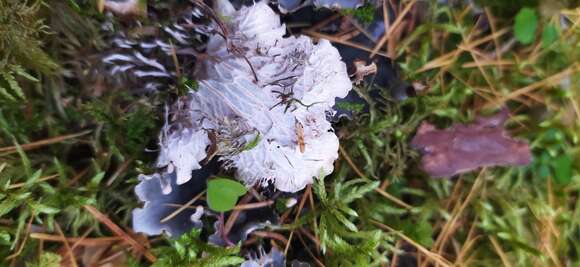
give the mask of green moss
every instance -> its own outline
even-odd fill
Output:
[[[361,22],[361,23],[365,24],[369,24],[373,22],[375,15],[376,10],[374,6],[370,4],[368,4],[363,6],[356,9],[345,9],[341,10],[341,13],[348,16],[353,16]]]
[[[46,74],[53,73],[58,69],[58,65],[41,49],[43,44],[40,38],[44,35],[49,33],[49,29],[37,15],[43,2],[38,0],[28,4],[29,1],[11,0],[0,1],[0,58],[4,59],[8,58],[10,62],[17,62],[26,68],[36,70]]]

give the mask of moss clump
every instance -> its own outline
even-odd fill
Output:
[[[14,0],[4,0],[0,2],[0,59],[7,59],[8,62],[15,62],[29,69],[34,69],[43,73],[54,73],[58,68],[58,66],[42,49],[41,35],[48,34],[48,28],[43,22],[43,20],[38,19],[37,14],[42,5],[42,1],[36,1],[30,4],[26,1]]]

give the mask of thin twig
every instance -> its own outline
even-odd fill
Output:
[[[479,67],[496,66],[498,67],[501,66],[515,65],[515,62],[507,60],[485,60],[483,61],[479,61],[479,65],[475,62],[471,62],[465,63],[460,67],[465,68],[471,68],[481,66]]]
[[[522,95],[524,95],[542,87],[551,85],[557,82],[566,77],[570,76],[574,73],[578,71],[580,65],[576,64],[564,70],[545,79],[516,90],[492,102],[487,103],[484,107],[496,107],[504,105],[505,102],[516,98]]]
[[[164,223],[170,220],[176,216],[190,206],[202,196],[206,191],[204,190],[198,194],[190,200],[184,204],[179,208],[174,211],[162,219],[161,218],[160,223]]]
[[[236,210],[232,211],[228,218],[228,219],[224,226],[224,230],[223,232],[227,237],[227,235],[231,230],[241,211],[242,210]],[[239,204],[244,204],[248,202],[252,199],[252,194],[247,194],[240,200]]]
[[[307,252],[319,267],[325,267],[325,266],[314,254],[307,245],[305,241],[299,233],[298,236],[298,237],[303,246],[306,250]]]
[[[30,150],[57,143],[82,136],[88,134],[92,132],[92,130],[89,130],[78,133],[72,134],[59,136],[46,139],[25,144],[21,144],[20,147],[25,151]],[[14,153],[18,150],[16,146],[11,146],[7,147],[0,148],[0,153],[5,153],[7,154]]]
[[[387,231],[395,233],[398,236],[415,247],[419,251],[437,263],[445,267],[450,267],[453,265],[449,261],[442,256],[427,249],[404,234],[390,227],[375,220],[370,219],[370,222],[374,224],[380,228]]]
[[[354,172],[362,178],[366,180],[370,180],[369,179],[354,163],[346,151],[343,147],[339,145],[339,150],[342,156],[346,161],[348,165],[352,168]],[[406,209],[410,209],[414,208],[412,206],[393,196],[386,192],[380,188],[375,188],[374,190],[386,198],[405,208]]]
[[[59,176],[59,174],[55,174],[53,175],[52,175],[44,177],[38,179],[37,182],[41,182],[51,180]],[[22,187],[26,185],[26,182],[22,182],[24,183],[19,183],[13,184],[7,187],[7,189],[16,189]]]
[[[385,28],[387,31],[372,50],[370,56],[371,58],[375,56],[379,51],[384,44],[392,35],[394,31],[401,23],[403,19],[415,4],[416,0],[412,0],[403,10],[397,17],[393,23],[389,28]]]
[[[390,194],[379,188],[376,188],[374,191],[378,192],[379,194],[406,209],[413,209],[413,206],[410,205],[395,197]]]
[[[492,14],[489,8],[490,7],[485,7],[484,9],[486,16],[488,19],[492,34],[496,32],[497,30],[495,21],[495,17]],[[501,49],[500,43],[498,37],[494,38],[494,39],[495,57],[496,60],[501,61],[501,56],[502,54],[500,49]],[[501,69],[502,71],[501,65],[497,65],[498,72],[501,74]]]
[[[71,247],[73,250],[83,242],[94,229],[94,226],[91,226],[90,228],[86,230],[76,242],[71,242],[73,245]],[[71,241],[67,241],[69,242]]]
[[[472,47],[476,47],[482,44],[492,40],[510,32],[510,28],[504,28],[492,34],[473,41],[468,42],[468,39],[461,44],[454,50],[436,58],[428,62],[415,72],[420,73],[431,69],[440,68],[452,64],[462,51],[466,51],[472,48]]]
[[[28,238],[28,233],[30,232],[33,220],[35,216],[34,211],[31,215],[27,224],[26,233],[21,241],[20,246],[16,252],[8,256],[7,256],[5,260],[9,260],[13,259],[15,260],[22,252],[25,246],[26,242]]]
[[[237,205],[232,209],[234,210],[246,210],[253,209],[270,206],[274,204],[275,202],[272,200],[268,200],[266,201],[259,202],[253,203],[243,204]]]
[[[436,241],[434,242],[433,249],[438,248],[438,251],[441,253],[444,249],[448,239],[454,232],[455,227],[461,215],[471,201],[479,190],[484,181],[484,175],[486,171],[486,168],[483,168],[480,172],[475,181],[470,191],[463,202],[462,204],[457,203],[451,218],[445,225],[441,231]]]
[[[309,36],[321,39],[326,39],[332,42],[337,43],[355,48],[366,51],[367,52],[372,52],[372,49],[371,49],[360,44],[356,43],[350,41],[342,40],[333,36],[316,32],[308,30],[305,30],[304,33]],[[382,56],[386,58],[389,58],[387,54],[384,53],[379,51],[375,54]]]
[[[69,242],[75,244],[72,246],[84,246],[89,247],[106,245],[124,240],[122,237],[118,236],[96,237],[90,238],[80,236],[82,237],[68,237],[65,239]],[[29,238],[47,241],[62,242],[62,238],[60,236],[41,233],[31,233]]]
[[[290,242],[289,241],[286,237],[281,234],[275,232],[259,231],[255,231],[251,233],[251,234],[259,237],[273,239],[280,241],[286,245]]]
[[[308,198],[308,194],[310,194],[312,193],[311,189],[311,185],[309,184],[306,189],[304,193],[297,209],[296,215],[294,219],[294,223],[296,223],[298,220],[305,203]],[[294,229],[293,229],[290,234],[289,238],[287,239],[289,240],[284,250],[284,255],[286,256],[289,250],[290,246],[294,233]]]
[[[489,236],[489,238],[493,246],[500,258],[503,264],[504,265],[502,266],[509,267],[513,266],[508,259],[507,256],[501,247],[501,246],[497,240],[492,236]]]
[[[98,262],[98,266],[109,266],[106,263],[110,262],[116,258],[122,256],[125,252],[121,250],[111,255],[104,259],[102,259]]]
[[[73,267],[77,267],[78,266],[76,258],[74,255],[73,251],[62,230],[58,223],[55,223],[55,228],[60,238],[63,243],[66,250],[70,258],[70,261]]]
[[[127,158],[122,164],[111,176],[107,181],[106,184],[106,186],[111,186],[112,184],[116,179],[118,177],[126,170],[132,161],[132,158]]]
[[[114,233],[122,238],[128,243],[137,251],[141,253],[151,262],[155,262],[157,259],[154,255],[141,244],[128,234],[121,228],[113,222],[104,214],[98,211],[95,207],[88,205],[82,206],[90,213],[99,221],[104,224]]]

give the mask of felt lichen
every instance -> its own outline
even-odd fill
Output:
[[[220,15],[228,18],[226,28],[215,26],[217,33],[210,37],[207,48],[208,59],[197,69],[199,88],[179,100],[170,111],[171,116],[160,138],[161,150],[157,165],[177,174],[177,183],[182,184],[191,179],[191,171],[201,168],[203,163],[214,156],[218,156],[224,168],[234,170],[237,178],[249,186],[257,184],[266,185],[271,182],[281,191],[296,192],[312,182],[313,177],[331,174],[334,162],[338,156],[338,140],[327,117],[334,113],[335,98],[346,96],[352,86],[345,65],[341,60],[339,53],[327,40],[321,40],[316,43],[306,36],[284,37],[286,31],[277,14],[263,1],[236,11],[227,3],[221,2]]]

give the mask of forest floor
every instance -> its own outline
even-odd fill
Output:
[[[164,108],[196,83],[194,76],[172,82],[169,89],[147,94],[131,89],[141,81],[111,84],[101,60],[112,49],[115,30],[135,38],[172,21],[173,1],[150,1],[131,17],[107,15],[98,5],[109,1],[59,0],[20,1],[0,0],[0,266],[235,266],[262,250],[282,253],[288,263],[295,261],[321,266],[580,266],[580,8],[566,8],[562,1],[535,1],[527,7],[490,1],[477,7],[460,3],[451,6],[440,1],[389,1],[388,8],[369,4],[356,10],[322,11],[308,7],[311,15],[298,12],[282,16],[290,33],[330,40],[341,52],[377,58],[378,74],[390,70],[383,89],[367,80],[354,89],[363,102],[341,104],[354,118],[340,120],[333,125],[340,140],[339,157],[330,176],[319,178],[299,192],[291,194],[271,194],[254,187],[228,212],[202,218],[203,226],[176,239],[165,236],[147,236],[133,231],[132,211],[142,205],[134,192],[140,174],[153,174],[159,133],[164,124]],[[502,112],[509,111],[506,124],[499,126],[500,132],[528,143],[533,159],[524,166],[484,166],[446,178],[432,178],[421,163],[421,153],[410,144],[422,123],[428,122],[442,129]],[[254,208],[258,214],[265,208],[276,217],[276,223],[250,232],[248,237],[225,249],[207,243],[217,221],[225,224],[226,237],[240,215],[252,216]],[[386,31],[362,43],[355,36],[367,34],[365,25],[381,20]],[[187,207],[192,214],[197,204],[208,210],[205,194],[198,195]],[[473,158],[497,148],[475,146]],[[504,161],[521,156],[518,151],[506,149]],[[485,126],[469,134],[484,138]],[[171,203],[176,210],[188,201]],[[444,144],[455,139],[436,139]],[[167,68],[176,67],[170,59]],[[187,64],[175,58],[185,69]]]

